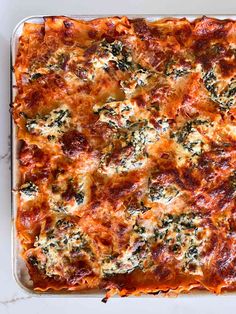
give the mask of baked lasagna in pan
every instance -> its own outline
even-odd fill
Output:
[[[16,225],[24,259],[35,289],[39,291],[54,290],[81,291],[97,289],[106,291],[105,299],[116,293],[122,296],[164,292],[186,292],[192,289],[203,289],[218,293],[236,289],[236,22],[230,19],[222,20],[204,17],[191,21],[184,18],[166,18],[151,22],[144,19],[130,19],[126,17],[106,17],[89,21],[77,20],[66,17],[45,17],[42,24],[25,23],[19,42],[16,60],[14,67],[17,89],[12,111],[17,130],[17,139],[20,145],[18,157],[19,165],[18,205]]]

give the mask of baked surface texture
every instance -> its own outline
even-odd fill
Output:
[[[193,289],[203,289],[218,293],[236,289],[236,111],[236,21],[202,17],[191,22],[186,19],[166,18],[152,22],[142,19],[129,19],[125,17],[111,17],[85,21],[62,17],[45,17],[42,24],[25,23],[19,45],[14,67],[17,91],[12,110],[20,146],[18,158],[19,162],[18,208],[16,225],[24,259],[36,290],[72,290],[81,291],[97,289],[106,291],[106,298],[116,293],[122,296],[134,294],[166,292],[187,292]]]

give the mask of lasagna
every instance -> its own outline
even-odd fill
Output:
[[[214,293],[236,290],[236,21],[228,19],[222,20],[204,17],[190,21],[185,18],[166,18],[153,21],[123,17],[107,17],[86,21],[60,17],[47,17],[39,24],[25,23],[19,42],[14,70],[16,81],[17,93],[12,106],[12,115],[17,127],[19,183],[17,187],[17,209],[16,226],[23,257],[35,290],[89,291],[102,290],[105,294],[105,300],[115,293],[121,296],[148,294],[188,292],[193,289],[207,290]]]

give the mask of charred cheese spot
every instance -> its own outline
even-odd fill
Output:
[[[75,130],[70,130],[66,132],[65,132],[62,137],[60,141],[61,141],[62,149],[65,155],[72,158],[76,157],[82,152],[84,152],[88,150],[88,143],[86,139],[79,131]]]

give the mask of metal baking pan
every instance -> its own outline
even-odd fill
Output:
[[[17,283],[23,290],[29,294],[37,296],[58,296],[95,297],[104,298],[105,292],[101,290],[77,291],[51,291],[51,290],[43,292],[33,290],[33,285],[30,279],[26,265],[21,256],[21,248],[17,236],[17,232],[15,223],[17,212],[17,196],[15,192],[18,185],[19,172],[18,165],[18,158],[19,144],[17,140],[17,128],[12,118],[11,121],[11,183],[12,195],[11,199],[12,217],[12,269],[13,275]],[[30,16],[25,18],[18,23],[14,29],[12,34],[10,52],[11,56],[11,80],[10,84],[11,94],[11,103],[13,103],[17,93],[16,84],[13,68],[16,58],[19,39],[22,33],[24,22],[40,24],[43,23],[43,18],[46,15],[36,15],[34,16]],[[127,18],[144,18],[149,21],[153,21],[158,19],[170,17],[171,18],[182,18],[184,17],[191,21],[202,16],[202,14],[192,15],[146,15],[133,15],[127,14]],[[204,297],[209,296],[213,297],[215,295],[204,290],[194,290],[189,293],[179,295],[180,298],[187,297],[200,296]],[[108,15],[66,15],[70,18],[73,18],[81,20],[90,20],[104,17],[113,16],[113,14]],[[236,15],[231,14],[221,15],[214,15],[210,14],[206,16],[218,18],[219,19],[236,19]],[[236,292],[228,292],[222,295],[234,296]],[[151,295],[144,295],[141,297],[151,297]],[[163,296],[163,294],[158,294],[158,297]]]

